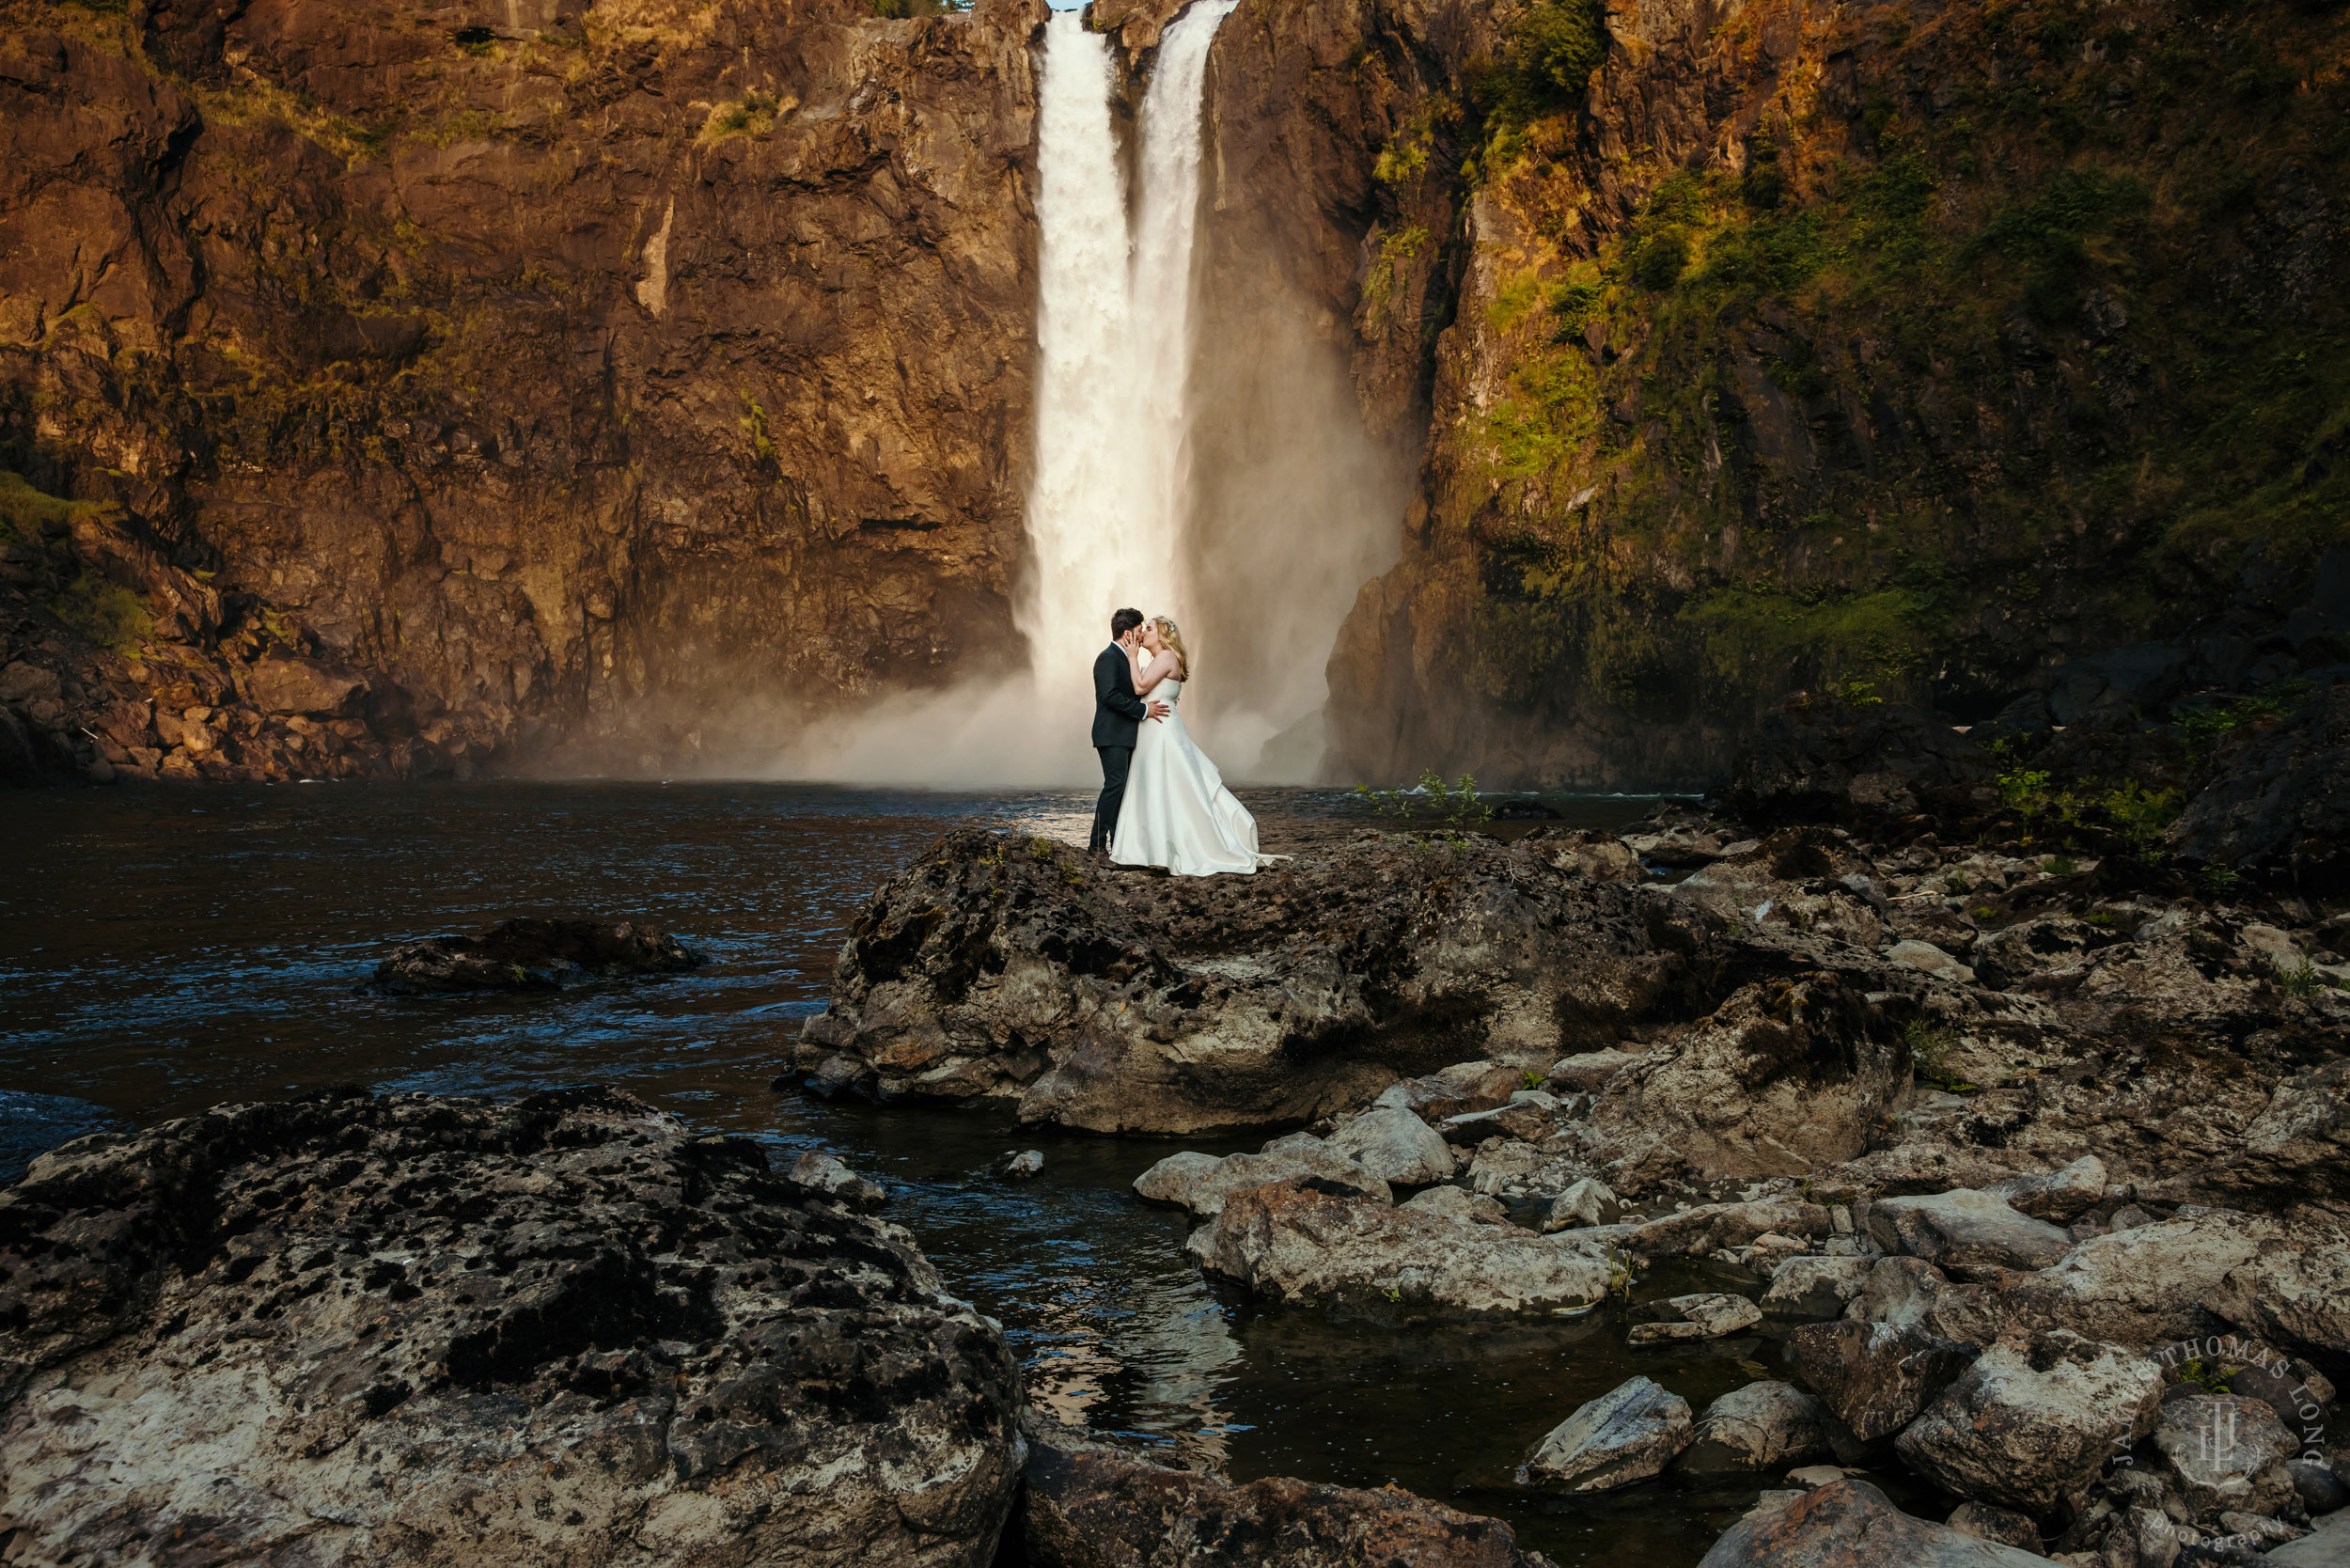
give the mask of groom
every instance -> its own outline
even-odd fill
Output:
[[[1116,832],[1139,722],[1146,717],[1164,718],[1169,710],[1166,703],[1153,701],[1146,705],[1135,691],[1132,673],[1132,651],[1138,639],[1144,618],[1136,608],[1116,609],[1111,621],[1113,643],[1098,655],[1093,667],[1096,706],[1092,726],[1092,743],[1101,760],[1104,782],[1093,821],[1089,855],[1104,855]]]

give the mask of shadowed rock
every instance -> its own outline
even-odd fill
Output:
[[[2048,1559],[1911,1516],[1897,1509],[1880,1489],[1861,1480],[1839,1480],[1771,1507],[1767,1502],[1731,1526],[1700,1560],[1699,1568],[2047,1568]]]
[[[175,1542],[173,1560],[306,1560],[323,1546],[366,1563],[853,1562],[986,1568],[1018,1478],[1017,1372],[996,1328],[951,1296],[906,1235],[776,1174],[748,1139],[694,1137],[632,1096],[588,1089],[510,1103],[347,1094],[225,1109],[46,1155],[0,1204],[0,1452],[20,1559],[52,1563],[154,1559],[141,1543]]]
[[[500,922],[479,935],[428,938],[398,945],[379,963],[370,984],[397,996],[483,990],[541,990],[602,980],[684,972],[706,963],[705,955],[647,924],[523,917]]]

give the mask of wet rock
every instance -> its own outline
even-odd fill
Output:
[[[1000,1180],[1026,1181],[1041,1174],[1044,1166],[1044,1157],[1040,1150],[1008,1152],[990,1164],[989,1173]]]
[[[1421,1185],[1449,1179],[1456,1169],[1455,1158],[1443,1135],[1410,1111],[1393,1107],[1371,1109],[1340,1124],[1326,1140],[1332,1152],[1352,1159],[1373,1177],[1394,1185]]]
[[[36,1157],[65,1143],[90,1134],[131,1131],[131,1123],[101,1105],[81,1099],[0,1090],[0,1183],[13,1182],[21,1176]]]
[[[2047,1568],[2046,1558],[1911,1516],[1897,1509],[1875,1485],[1857,1479],[1840,1479],[1806,1493],[1774,1512],[1750,1513],[1732,1525],[1700,1560],[1699,1568]]]
[[[1829,1450],[1822,1424],[1823,1409],[1816,1399],[1782,1381],[1758,1381],[1721,1396],[1708,1405],[1697,1424],[1691,1443],[1675,1463],[1675,1469],[1694,1474],[1774,1471],[1826,1456]]]
[[[370,984],[394,995],[437,994],[478,990],[534,990],[630,976],[680,973],[701,965],[706,956],[648,924],[524,917],[503,921],[477,936],[436,937],[399,944],[378,964]]]
[[[1728,985],[1729,934],[1653,889],[1560,876],[1528,847],[1482,841],[1430,854],[1383,839],[1355,841],[1282,861],[1249,878],[1139,878],[1104,872],[1054,841],[969,829],[953,834],[889,884],[855,922],[837,964],[830,1009],[807,1022],[793,1064],[806,1073],[845,1057],[848,1081],[877,1096],[1017,1097],[1023,1120],[1109,1131],[1188,1132],[1249,1123],[1303,1123],[1364,1108],[1402,1074],[1428,1074],[1469,1057],[1519,1074],[1492,1105],[1566,1052],[1610,1043],[1643,1018],[1697,1015]],[[1417,1107],[1426,1116],[1480,1108],[1429,1101]],[[1775,951],[1755,959],[1773,973],[1791,964]]]
[[[807,1151],[798,1155],[787,1173],[790,1180],[862,1212],[878,1208],[886,1202],[889,1195],[883,1186],[858,1174],[836,1156],[820,1151]]]
[[[1788,1193],[1747,1202],[1701,1205],[1652,1220],[1625,1221],[1570,1233],[1567,1238],[1583,1247],[1620,1247],[1644,1257],[1704,1257],[1722,1250],[1752,1245],[1767,1234],[1794,1237],[1825,1237],[1833,1227],[1827,1209]]]
[[[1315,1484],[1279,1476],[1237,1485],[1215,1476],[1167,1468],[1032,1419],[1019,1538],[1030,1568],[1357,1568],[1366,1564],[1408,1564],[1415,1568],[1551,1568],[1548,1559],[1517,1546],[1512,1528],[1498,1520],[1463,1513],[1393,1487],[1367,1490]]]
[[[1600,1224],[1617,1202],[1616,1195],[1595,1178],[1584,1177],[1578,1179],[1552,1200],[1545,1209],[1541,1229],[1545,1232]]]
[[[2214,1521],[2226,1510],[2273,1516],[2297,1495],[2285,1463],[2298,1451],[2298,1443],[2264,1401],[2224,1395],[2200,1395],[2171,1400],[2162,1404],[2153,1436],[2171,1483],[2198,1520]]]
[[[1845,1321],[1802,1326],[1791,1338],[1792,1360],[1798,1375],[1862,1444],[1890,1437],[1916,1419],[1971,1362],[1976,1352],[1967,1345],[1936,1338],[1915,1326]]]
[[[1728,1294],[1703,1293],[1673,1297],[1657,1305],[1676,1315],[1667,1320],[1635,1325],[1629,1332],[1629,1341],[1636,1346],[1695,1340],[1724,1338],[1748,1329],[1762,1322],[1762,1309],[1746,1297]]]
[[[1881,1246],[1948,1268],[1971,1264],[1991,1264],[2006,1268],[2036,1270],[2056,1262],[2072,1249],[2073,1242],[2060,1228],[2019,1214],[2001,1199],[1978,1191],[1959,1190],[1936,1195],[1879,1200],[1872,1205],[1869,1224]]]
[[[979,1568],[990,1562],[1019,1477],[1018,1372],[995,1327],[951,1296],[907,1235],[776,1176],[750,1139],[694,1137],[632,1096],[590,1090],[536,1095],[515,1103],[352,1095],[237,1106],[52,1153],[0,1200],[0,1363],[7,1370],[0,1442],[19,1553],[53,1562],[101,1560],[140,1540],[250,1560],[292,1560],[317,1550],[323,1518],[368,1562],[547,1561],[550,1529],[634,1543],[661,1560],[740,1566],[796,1559],[814,1541],[854,1541],[876,1561]]]
[[[1230,1194],[1220,1214],[1191,1235],[1185,1247],[1209,1274],[1230,1279],[1267,1298],[1439,1313],[1550,1312],[1588,1309],[1605,1298],[1610,1275],[1607,1262],[1507,1226],[1458,1226],[1440,1215],[1392,1207],[1322,1178],[1303,1176]]]
[[[1896,1449],[1911,1468],[1958,1496],[2015,1510],[2032,1518],[2051,1517],[2066,1498],[2096,1479],[2117,1451],[2125,1450],[2153,1432],[2164,1385],[2158,1367],[2141,1356],[2060,1331],[2006,1337],[1982,1353],[1947,1390],[1896,1438]]]
[[[1542,1440],[1516,1476],[1520,1483],[1588,1493],[1610,1490],[1658,1475],[1693,1440],[1694,1427],[1688,1403],[1645,1377],[1635,1377],[1601,1397],[1583,1404]]]
[[[2013,1511],[1980,1502],[1969,1501],[1962,1504],[1952,1512],[1947,1522],[1950,1528],[1964,1534],[2037,1554],[2043,1550],[2042,1537],[2032,1519]]]
[[[1385,1202],[1392,1198],[1388,1184],[1310,1134],[1294,1134],[1268,1142],[1260,1152],[1216,1157],[1194,1152],[1180,1152],[1161,1160],[1135,1181],[1134,1190],[1146,1200],[1183,1207],[1202,1219],[1215,1216],[1232,1193],[1301,1174],[1316,1176]]]
[[[1766,1316],[1817,1322],[1841,1317],[1849,1302],[1861,1294],[1877,1262],[1866,1257],[1799,1256],[1786,1260],[1776,1266],[1769,1285],[1759,1301]]]

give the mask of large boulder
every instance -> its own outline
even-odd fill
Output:
[[[2289,1430],[2264,1400],[2222,1394],[2175,1398],[2162,1404],[2153,1435],[2170,1484],[2198,1520],[2213,1521],[2230,1511],[2272,1517],[2297,1497],[2286,1462],[2300,1450],[2296,1434]]]
[[[1917,1418],[1967,1366],[1976,1354],[1970,1346],[1936,1338],[1915,1326],[1847,1321],[1805,1325],[1790,1338],[1796,1373],[1862,1444],[1890,1437]]]
[[[1909,1467],[1963,1497],[2010,1508],[2036,1519],[2053,1516],[2067,1498],[2095,1480],[2115,1453],[2124,1451],[2154,1431],[2164,1382],[2158,1365],[2145,1357],[2060,1331],[2006,1337],[1987,1350],[1895,1441]]]
[[[1188,1151],[1167,1156],[1137,1177],[1132,1186],[1147,1201],[1183,1208],[1198,1218],[1214,1218],[1233,1193],[1294,1176],[1314,1175],[1385,1200],[1392,1198],[1387,1184],[1371,1173],[1354,1159],[1311,1134],[1299,1133],[1271,1140],[1259,1152],[1219,1157]]]
[[[2338,1241],[2276,1245],[2264,1249],[2257,1258],[2230,1271],[2224,1278],[2220,1310],[2232,1321],[2264,1337],[2297,1346],[2335,1373],[2350,1373],[2350,1247]]]
[[[1783,1381],[1758,1381],[1720,1396],[1705,1409],[1694,1431],[1693,1440],[1676,1462],[1675,1468],[1694,1474],[1746,1473],[1777,1470],[1827,1457],[1829,1449],[1819,1401]]]
[[[837,963],[829,1010],[808,1021],[792,1063],[820,1082],[878,1097],[1016,1098],[1023,1121],[1109,1131],[1187,1133],[1245,1124],[1302,1123],[1360,1110],[1398,1082],[1469,1058],[1525,1076],[1568,1053],[1615,1044],[1626,1028],[1702,1015],[1741,979],[1728,972],[1735,933],[1653,889],[1565,875],[1529,847],[1485,841],[1430,850],[1417,841],[1360,840],[1288,858],[1250,877],[1141,878],[1102,870],[1056,841],[971,829],[956,832],[889,883],[855,920]],[[1795,961],[1777,949],[1751,954],[1752,973],[1792,972]]]
[[[2298,711],[2270,726],[2248,726],[2233,732],[2206,765],[2209,781],[2194,795],[2171,831],[2180,854],[2213,864],[2291,880],[2311,893],[2333,892],[2350,885],[2350,684],[2337,684],[2311,697]]]
[[[1841,1317],[1848,1304],[1863,1291],[1876,1261],[1861,1256],[1798,1255],[1778,1262],[1759,1304],[1766,1316],[1802,1321],[1818,1321]]]
[[[1437,1212],[1398,1208],[1322,1178],[1305,1176],[1253,1187],[1230,1195],[1218,1215],[1191,1235],[1185,1247],[1208,1274],[1230,1279],[1267,1298],[1441,1314],[1574,1311],[1595,1306],[1607,1293],[1610,1272],[1606,1259],[1508,1226],[1460,1226]]]
[[[1877,1487],[1862,1480],[1843,1479],[1775,1503],[1771,1498],[1734,1523],[1704,1556],[1698,1568],[2048,1568],[2048,1559],[1903,1513]]]
[[[358,711],[369,690],[368,677],[353,668],[309,657],[280,654],[259,659],[244,675],[245,695],[252,705],[265,713],[330,717],[348,715]]]
[[[524,917],[502,921],[478,935],[430,938],[399,944],[376,965],[371,984],[396,996],[489,990],[544,990],[613,978],[680,973],[701,965],[705,955],[647,923]]]
[[[1394,1185],[1423,1185],[1449,1178],[1457,1168],[1453,1152],[1444,1137],[1410,1110],[1392,1106],[1372,1108],[1344,1121],[1329,1136],[1329,1150],[1352,1160],[1376,1179]]]
[[[1660,1474],[1692,1440],[1694,1429],[1688,1403],[1645,1377],[1635,1377],[1597,1399],[1586,1403],[1543,1438],[1518,1473],[1519,1482],[1582,1493],[1611,1490]]]
[[[1019,1535],[1027,1568],[1360,1568],[1371,1564],[1416,1568],[1553,1568],[1548,1559],[1517,1546],[1512,1529],[1500,1520],[1466,1514],[1392,1487],[1372,1491],[1274,1477],[1237,1485],[1215,1476],[1161,1466],[1032,1418]]]
[[[1871,1206],[1869,1223],[1878,1241],[1888,1249],[1922,1259],[1944,1268],[1970,1264],[1986,1264],[2019,1270],[2039,1270],[2063,1258],[2074,1246],[2064,1230],[2018,1213],[2004,1200],[1985,1193],[1962,1189],[1942,1194],[1879,1200]]]
[[[982,1568],[992,1560],[1019,1475],[1018,1372],[995,1326],[949,1294],[907,1234],[774,1173],[749,1139],[695,1137],[631,1096],[588,1089],[510,1103],[348,1094],[234,1107],[46,1154],[0,1201],[0,1461],[19,1559],[50,1563],[154,1560],[155,1543],[173,1542],[171,1560],[341,1560],[384,1564],[861,1561]]]

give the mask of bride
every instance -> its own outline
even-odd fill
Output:
[[[1165,717],[1140,724],[1123,808],[1110,848],[1111,860],[1120,864],[1161,867],[1177,875],[1250,874],[1272,858],[1259,854],[1255,820],[1224,785],[1219,770],[1190,738],[1180,712],[1181,690],[1191,670],[1181,635],[1173,621],[1161,615],[1147,622],[1140,640],[1149,661],[1137,663],[1133,682],[1137,697],[1155,696],[1170,709]]]

